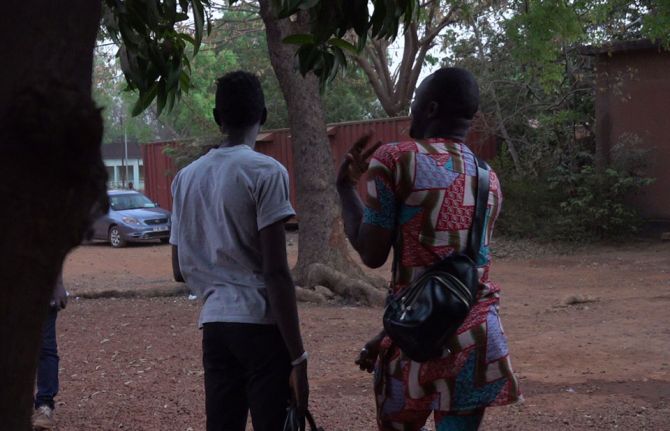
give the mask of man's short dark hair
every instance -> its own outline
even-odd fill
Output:
[[[265,103],[263,91],[259,80],[255,75],[244,71],[234,71],[226,74],[217,80],[217,87],[215,99],[215,107],[218,114],[218,118],[221,123],[228,128],[239,129],[245,128],[253,125],[261,121],[265,107]]]
[[[431,83],[431,87],[434,95],[430,98],[438,103],[440,114],[458,118],[471,119],[477,111],[479,106],[479,88],[476,79],[473,74],[463,68],[450,67],[440,69],[433,73],[433,77]]]

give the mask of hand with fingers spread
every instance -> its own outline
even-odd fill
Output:
[[[362,136],[355,142],[347,153],[340,167],[337,179],[337,186],[355,186],[358,182],[363,174],[367,171],[369,164],[369,159],[382,144],[379,140],[371,147],[366,149],[372,137],[372,132],[369,132]]]

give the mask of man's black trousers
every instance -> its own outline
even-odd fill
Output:
[[[250,410],[254,431],[278,431],[282,429],[290,396],[288,381],[291,369],[290,358],[282,337],[276,325],[245,324],[239,323],[206,323],[203,327],[203,362],[205,374],[205,383],[207,431],[245,431],[248,411]]]

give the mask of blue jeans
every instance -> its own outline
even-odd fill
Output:
[[[54,410],[54,397],[58,394],[59,384],[58,374],[59,366],[59,358],[57,349],[56,332],[56,321],[58,312],[54,309],[50,309],[48,317],[43,326],[42,342],[37,373],[37,392],[35,398],[35,408],[45,405]]]

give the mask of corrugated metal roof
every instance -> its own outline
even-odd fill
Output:
[[[112,159],[120,159],[124,158],[125,150],[125,146],[123,141],[118,141],[101,145],[101,149],[103,160]],[[142,153],[139,142],[134,142],[128,141],[127,146],[127,159],[139,159],[142,157]]]
[[[620,41],[614,41],[600,45],[586,46],[580,47],[578,50],[580,54],[587,55],[593,55],[593,56],[635,51],[650,50],[664,51],[663,45],[658,41],[652,41],[648,39],[636,39],[638,40]]]

